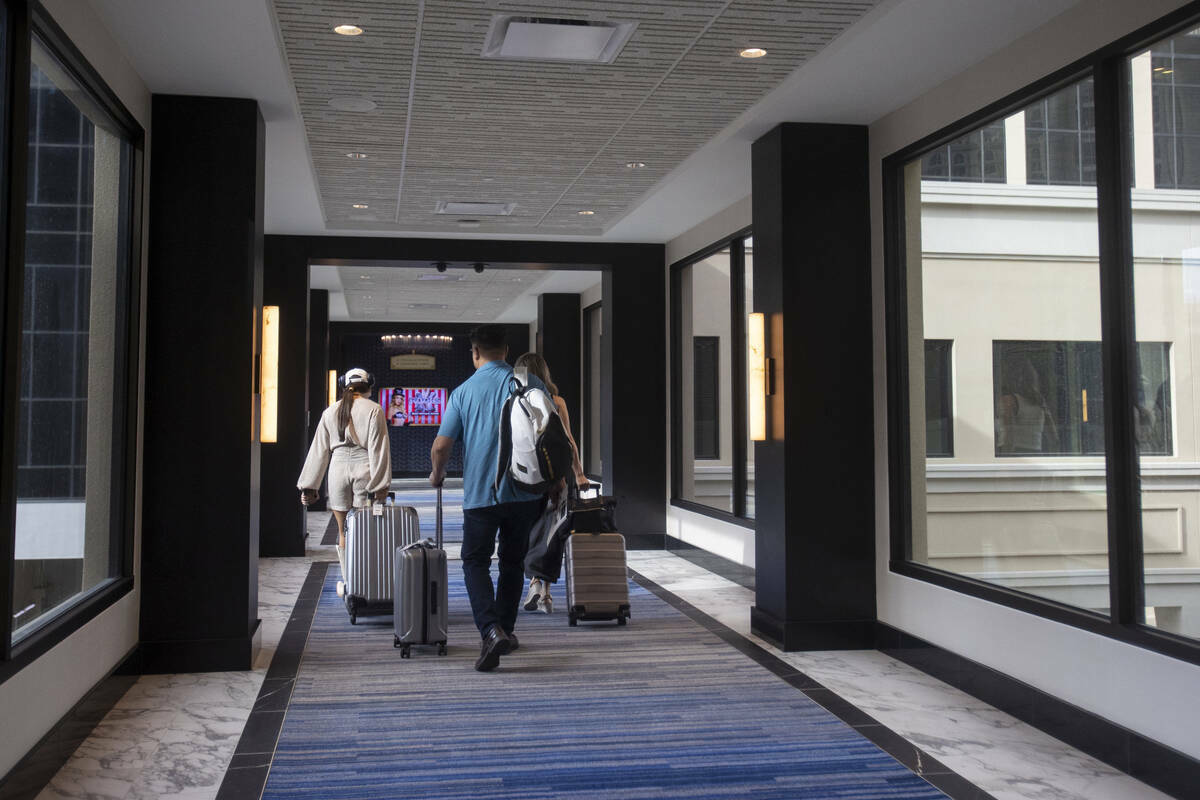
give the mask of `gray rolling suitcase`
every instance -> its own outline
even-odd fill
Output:
[[[385,503],[354,510],[347,519],[344,587],[339,587],[352,624],[356,624],[358,615],[391,612],[393,603],[393,581],[395,554],[397,549],[420,539],[419,517],[415,508]]]
[[[437,490],[436,526],[436,542],[425,541],[415,542],[397,550],[395,555],[394,628],[394,647],[401,649],[401,658],[409,658],[412,645],[437,645],[439,655],[446,655],[448,634],[448,579],[447,556],[443,548],[442,491],[440,486]]]
[[[565,551],[566,590],[569,625],[576,627],[578,620],[616,620],[618,625],[625,625],[630,615],[626,562],[625,539],[620,533],[572,533],[567,540]]]

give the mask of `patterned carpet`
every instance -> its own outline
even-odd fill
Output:
[[[334,590],[339,568],[330,567],[264,793],[269,800],[357,798],[466,798],[608,800],[632,798],[759,799],[836,798],[866,800],[885,798],[944,798],[941,793],[799,692],[641,587],[631,584],[632,620],[627,628],[599,622],[568,628],[564,614],[522,614],[517,630],[522,646],[489,675],[472,671],[479,648],[457,560],[450,563],[450,655],[439,658],[432,648],[419,648],[405,661],[392,646],[391,617],[370,618],[352,627]]]
[[[435,531],[436,489],[396,489],[396,501],[397,505],[408,505],[416,507],[421,521],[422,535],[433,539]],[[443,529],[444,541],[460,543],[462,539],[463,513],[462,509],[463,489],[459,488],[443,488]],[[335,545],[337,540],[337,522],[331,517],[322,540],[321,545]]]

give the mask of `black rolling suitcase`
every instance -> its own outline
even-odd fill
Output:
[[[394,627],[394,647],[401,649],[401,658],[409,658],[412,645],[437,645],[439,655],[447,655],[448,624],[447,555],[443,548],[442,489],[437,488],[436,541],[423,540],[398,549],[395,556]]]

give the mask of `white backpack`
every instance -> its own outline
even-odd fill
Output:
[[[551,395],[544,389],[528,386],[515,374],[511,379],[510,394],[501,413],[499,429],[499,454],[494,490],[498,494],[500,485],[506,474],[516,487],[530,493],[541,494],[571,472],[573,454],[569,438]]]

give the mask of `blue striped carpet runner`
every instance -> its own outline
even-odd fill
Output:
[[[269,800],[357,798],[622,800],[628,798],[687,798],[691,800],[944,798],[941,793],[814,702],[640,586],[631,583],[632,620],[626,628],[609,623],[584,623],[570,629],[562,612],[549,615],[522,612],[518,625],[521,650],[503,658],[496,673],[474,672],[479,639],[472,622],[458,561],[450,562],[450,654],[439,658],[432,648],[418,648],[404,661],[392,646],[391,617],[365,618],[353,627],[333,589],[339,576],[336,564],[327,576],[263,796]],[[559,608],[565,605],[561,584],[554,589]]]

